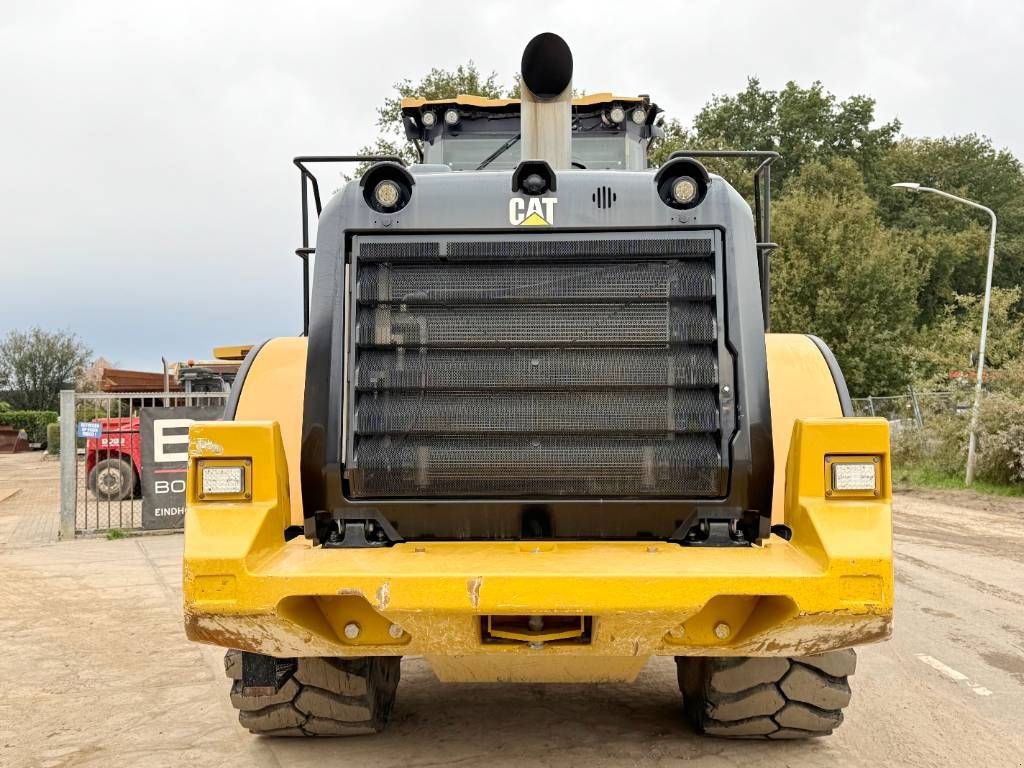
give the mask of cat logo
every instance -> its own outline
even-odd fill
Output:
[[[512,197],[509,202],[509,223],[514,226],[553,226],[553,219],[554,207],[558,199],[553,197],[539,198],[530,198]]]

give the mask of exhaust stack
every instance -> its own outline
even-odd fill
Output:
[[[521,65],[521,125],[522,159],[527,160],[544,160],[555,170],[571,168],[572,92],[573,60],[571,50],[561,37],[553,33],[540,33],[528,43],[523,53]]]

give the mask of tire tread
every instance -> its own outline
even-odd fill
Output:
[[[225,674],[231,681],[231,702],[239,712],[239,723],[253,733],[266,736],[340,736],[370,734],[383,730],[389,720],[400,676],[400,657],[370,657],[355,659],[321,658],[300,658],[295,673],[285,682],[277,693],[269,696],[247,696],[242,693],[242,652],[228,649],[224,660]]]
[[[687,717],[698,731],[717,737],[752,739],[799,739],[828,735],[843,722],[843,709],[850,701],[849,677],[856,669],[856,654],[851,648],[807,657],[755,657],[733,658],[701,657],[677,657],[677,672]]]

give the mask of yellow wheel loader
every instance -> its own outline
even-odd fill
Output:
[[[648,168],[648,148],[660,136],[657,107],[647,98],[601,94],[572,99],[572,53],[558,35],[533,38],[522,55],[522,101],[472,98],[402,102],[403,124],[420,157],[412,166],[393,158],[309,157],[295,159],[302,179],[305,334],[253,346],[236,378],[223,421],[196,424],[190,429],[184,564],[184,621],[190,639],[225,647],[231,699],[243,725],[256,734],[323,735],[377,733],[389,720],[403,656],[423,656],[443,682],[630,682],[653,655],[675,657],[685,714],[698,731],[722,737],[802,738],[827,734],[841,723],[856,662],[853,647],[890,636],[893,601],[889,435],[885,420],[854,418],[842,372],[824,342],[811,336],[768,334],[771,152],[678,152],[658,168]],[[755,166],[754,210],[732,186],[700,163],[707,155],[741,157]],[[322,202],[314,164],[365,159],[366,171]],[[307,239],[313,211],[318,216],[315,247]]]

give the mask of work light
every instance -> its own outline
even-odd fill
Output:
[[[696,197],[698,193],[698,186],[695,180],[688,176],[682,176],[675,180],[672,186],[672,196],[675,201],[681,205],[685,205],[693,201]]]
[[[397,183],[389,179],[386,179],[379,182],[375,187],[373,193],[374,199],[381,208],[387,209],[394,208],[398,203],[401,196],[401,192]]]
[[[203,459],[197,461],[198,487],[198,499],[202,501],[247,501],[251,499],[252,490],[251,459]]]
[[[424,111],[421,116],[421,121],[424,127],[431,128],[436,124],[436,114],[432,111]]]
[[[870,456],[827,455],[825,459],[826,477],[826,496],[835,499],[851,497],[876,497],[882,494],[882,479],[881,456]]]
[[[460,120],[459,112],[453,108],[447,109],[444,114],[444,121],[450,128],[458,124]]]
[[[647,115],[645,110],[638,107],[632,110],[631,119],[635,124],[640,125],[644,124]]]
[[[625,120],[625,110],[620,106],[617,105],[612,107],[608,114],[611,122],[616,124],[621,123]]]

